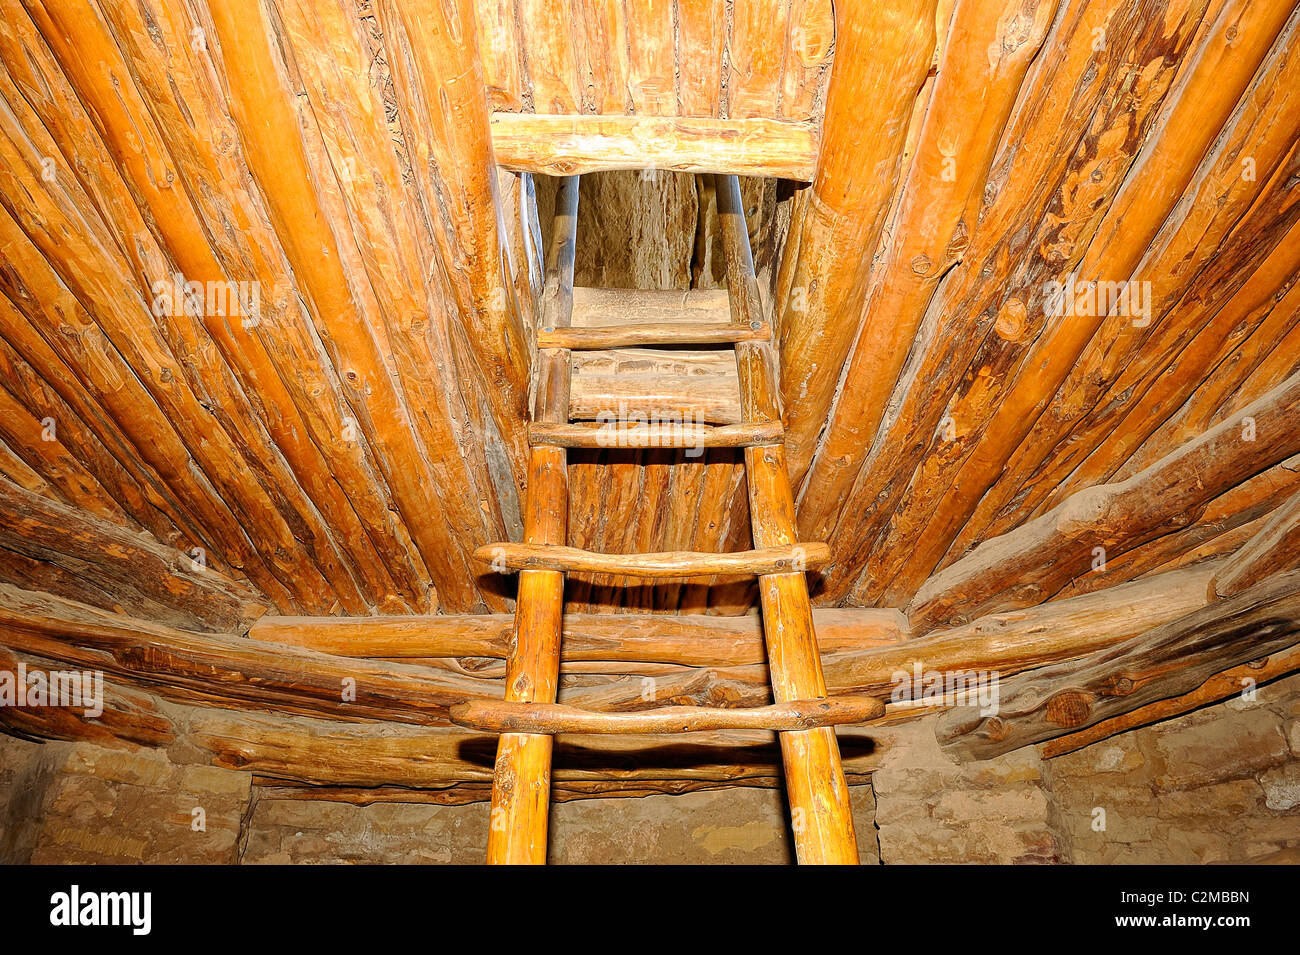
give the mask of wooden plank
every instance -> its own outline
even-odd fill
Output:
[[[40,407],[26,403],[10,390],[13,386],[0,377],[0,443],[49,484],[60,499],[91,514],[120,525],[135,527],[135,523],[90,470],[58,438],[58,419],[47,415],[38,417]],[[75,416],[65,421],[74,437],[77,433]],[[0,374],[3,374],[3,355],[0,355]]]
[[[1191,524],[1119,553],[1108,553],[1104,569],[1076,577],[1052,599],[1059,599],[1108,589],[1119,583],[1193,563],[1214,556],[1223,556],[1237,551],[1259,530],[1270,514],[1300,490],[1300,456],[1285,461],[1231,488],[1214,498]]]
[[[584,174],[597,171],[658,169],[698,173],[724,173],[810,181],[818,148],[818,128],[808,123],[759,118],[741,120],[642,116],[584,116],[493,113],[491,119],[493,149],[498,164],[511,170],[556,175]]]
[[[287,644],[260,640],[272,627],[243,640],[236,635],[185,632],[45,594],[0,587],[0,644],[75,668],[103,670],[115,679],[151,689],[173,700],[304,714],[332,720],[374,719],[431,726],[446,724],[447,707],[471,699],[503,697],[507,675],[503,668],[471,669],[448,660],[413,657],[412,652],[481,641],[485,652],[505,656],[513,622],[498,626],[490,616],[491,636],[481,635],[483,618],[422,624],[424,633],[405,640],[413,622],[314,621],[306,638]],[[992,670],[1007,674],[1107,648],[1206,605],[1216,564],[1211,563],[1038,608],[983,618],[974,624],[914,641],[900,641],[897,621],[864,632],[853,622],[820,636],[828,685],[837,694],[865,692],[883,699],[895,695],[901,674],[920,668],[945,672]],[[699,623],[684,632],[671,617],[627,631],[623,616],[604,614],[601,620],[576,621],[576,655],[594,660],[585,670],[612,673],[612,678],[567,688],[563,701],[592,710],[614,712],[647,708],[640,681],[626,679],[629,671],[656,676],[656,699],[707,706],[763,705],[771,700],[768,667],[754,663],[766,659],[755,621],[741,635],[714,623]],[[339,646],[338,635],[375,633],[379,638],[345,648],[347,656],[324,652]],[[369,648],[393,650],[399,664],[356,658]],[[653,659],[683,660],[691,665],[654,666]],[[621,658],[630,665],[621,669],[600,658]],[[355,695],[345,694],[348,679],[355,680]],[[686,644],[693,635],[705,638],[702,644]]]
[[[515,14],[514,0],[479,0],[474,4],[480,59],[492,109],[506,111],[521,111],[525,104],[522,59],[521,32]]]
[[[28,406],[38,411],[42,419],[54,418],[54,435],[60,443],[73,449],[79,461],[94,473],[102,486],[111,489],[112,498],[141,526],[150,531],[160,542],[173,543],[187,535],[180,528],[188,525],[192,540],[200,537],[165,483],[150,469],[145,456],[135,454],[125,433],[114,424],[103,404],[92,399],[85,382],[60,358],[6,296],[0,294],[0,371],[12,389],[22,389]],[[226,566],[218,554],[210,565],[219,569]]]
[[[626,14],[621,0],[572,0],[574,56],[582,114],[622,114],[628,111],[630,101],[628,87],[628,46],[626,40]]]
[[[703,322],[708,323],[728,322],[730,318],[730,306],[725,289],[658,290],[580,287],[574,289],[572,324],[574,328],[601,327],[612,325],[629,325]]]
[[[734,119],[753,117],[772,117],[777,115],[782,88],[782,72],[786,27],[790,20],[790,0],[770,0],[762,2],[732,4],[725,50],[727,103],[727,115]]]
[[[819,121],[825,93],[824,88],[831,64],[835,32],[834,14],[829,0],[790,0],[789,14],[783,58],[779,115],[787,119]]]
[[[582,98],[579,89],[578,71],[573,41],[574,7],[565,0],[518,0],[515,4],[519,27],[523,41],[528,85],[532,91],[533,112],[579,114]]]
[[[1242,340],[1231,336],[1219,350],[1210,373],[1200,382],[1183,403],[1115,472],[1115,479],[1126,479],[1231,415],[1272,388],[1296,369],[1296,356],[1300,354],[1300,281],[1295,281],[1281,300],[1274,303],[1262,321]]]
[[[734,425],[742,422],[737,380],[733,362],[720,354],[697,358],[681,353],[638,349],[632,352],[587,352],[573,375],[570,413],[574,420],[626,421],[640,416],[648,420],[716,425]]]
[[[538,348],[564,348],[578,350],[595,350],[650,345],[722,344],[743,341],[771,339],[771,329],[766,323],[758,323],[758,328],[742,327],[729,323],[661,323],[618,326],[611,325],[593,328],[540,329],[538,339]]]
[[[344,262],[350,275],[373,290],[373,320],[381,324],[375,335],[408,411],[413,436],[437,482],[433,489],[452,544],[462,550],[505,535],[506,514],[517,515],[517,488],[512,474],[494,481],[496,460],[511,457],[481,411],[503,390],[493,383],[480,392],[469,356],[454,334],[459,320],[455,286],[447,277],[455,270],[440,243],[437,226],[447,219],[424,211],[422,185],[428,176],[413,177],[401,111],[390,110],[383,96],[392,78],[383,62],[384,46],[344,0],[317,3],[282,0],[278,12],[321,137],[317,153],[329,170],[339,172],[338,189],[320,189],[325,215],[333,222],[348,222],[355,237],[357,260]],[[440,178],[440,191],[466,219],[462,205],[479,210],[480,219],[497,219],[491,185],[480,173],[493,170],[489,158],[470,155],[471,134],[458,128],[458,140],[445,146],[465,149],[454,172]],[[505,609],[505,600],[488,589],[483,598],[492,609]],[[399,73],[393,83],[407,95],[412,95],[411,77]],[[493,338],[487,315],[475,332],[485,340]],[[523,439],[516,422],[499,432]],[[483,273],[493,273],[491,260],[481,260]],[[457,354],[463,372],[445,358]],[[340,251],[347,258],[352,252],[345,242]],[[437,43],[432,35],[417,42]],[[522,462],[522,445],[514,458]]]
[[[214,427],[196,392],[192,366],[183,365],[170,350],[168,331],[157,326],[132,266],[119,251],[61,153],[18,97],[4,110],[5,135],[0,135],[0,188],[11,201],[9,209],[0,209],[0,246],[10,267],[0,283],[10,300],[21,307],[31,327],[4,331],[15,348],[28,332],[42,338],[66,366],[86,375],[118,428],[132,436],[133,452],[143,458],[197,517],[199,536],[189,546],[204,546],[228,566],[239,566],[280,609],[314,607],[326,612],[331,604],[329,584],[310,562],[296,561],[292,572],[283,557],[299,549],[268,491],[254,479],[234,437],[222,427]],[[38,181],[47,158],[64,190],[29,190],[22,182]],[[170,330],[182,335],[195,331],[189,317],[169,316]],[[157,253],[141,221],[139,253]],[[154,371],[140,380],[133,368],[150,367]],[[21,130],[14,126],[25,119],[34,123]],[[51,319],[45,310],[61,312],[61,319]],[[162,262],[155,257],[148,267],[155,270]],[[93,315],[82,302],[95,303]]]
[[[678,70],[678,114],[684,117],[720,117],[723,54],[726,20],[725,0],[676,0],[676,59]]]
[[[643,116],[672,116],[677,113],[677,64],[675,53],[673,13],[673,0],[622,0],[626,33],[624,39],[627,51],[627,84],[630,112]]]
[[[474,697],[501,697],[501,682],[407,664],[341,658],[281,644],[265,644],[233,634],[184,631],[56,597],[0,584],[0,623],[3,645],[79,669],[100,670],[111,676],[150,688],[172,699],[217,701],[222,705],[243,708],[271,708],[341,720],[378,719],[426,725],[447,725],[447,707]]]

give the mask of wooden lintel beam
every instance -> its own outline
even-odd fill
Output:
[[[595,115],[545,115],[495,112],[490,125],[496,162],[512,171],[560,175],[584,174],[597,171],[658,169],[696,173],[720,173],[810,181],[816,161],[819,135],[816,124],[761,118],[733,119]]]

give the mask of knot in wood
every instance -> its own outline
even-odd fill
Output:
[[[1084,725],[1091,713],[1091,694],[1080,691],[1069,690],[1056,694],[1048,702],[1046,708],[1046,719],[1053,724],[1066,728],[1072,728]]]

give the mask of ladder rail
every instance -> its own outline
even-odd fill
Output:
[[[487,855],[488,864],[544,864],[546,860],[553,736],[509,733],[500,737],[494,771]],[[507,661],[506,700],[521,703],[553,703],[557,695],[565,576],[560,571],[540,569],[520,572],[511,649]],[[568,515],[567,454],[562,447],[536,446],[529,449],[529,469],[524,518],[524,542],[535,545],[567,545]],[[547,277],[542,299],[546,323],[555,327],[567,327],[571,317],[579,180],[571,176],[558,184],[554,237],[547,258]],[[552,424],[568,422],[569,388],[569,351],[556,348],[539,350],[533,420]]]
[[[833,728],[824,728],[779,733],[798,860],[807,864],[858,864],[859,860],[848,788]],[[826,687],[815,637],[806,578],[802,572],[760,576],[760,597],[773,694],[777,702],[826,697]],[[794,505],[783,445],[751,446],[744,448],[754,547],[790,546],[798,543]],[[762,310],[737,177],[722,175],[714,177],[733,323],[743,327],[761,318]],[[744,341],[735,345],[741,394],[742,417],[751,422],[781,420],[775,352],[770,342]]]

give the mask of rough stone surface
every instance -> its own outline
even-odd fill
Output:
[[[1118,736],[1050,761],[1048,768],[1056,824],[1075,863],[1145,863],[1168,864],[1259,861],[1300,847],[1300,763],[1288,741],[1295,708],[1300,704],[1300,676],[1293,676],[1232,699],[1165,722]]]
[[[888,863],[1036,863],[1062,861],[1062,849],[1049,824],[1049,802],[1037,753],[1029,748],[992,760],[958,766],[941,750],[934,736],[933,715],[898,728],[898,736],[886,753],[881,768],[873,774],[881,860]]]
[[[174,765],[164,751],[136,748],[107,748],[86,744],[53,743],[41,745],[6,740],[0,754],[5,766],[0,778],[8,777],[10,765],[18,768],[11,787],[6,790],[2,861],[16,863],[236,863],[243,818],[250,796],[251,774],[202,767]]]
[[[551,863],[559,864],[670,862],[689,864],[781,864],[793,861],[793,849],[787,834],[784,798],[779,790],[740,789],[736,790],[613,800],[577,800],[554,805],[551,815]],[[242,859],[246,864],[385,862],[481,864],[487,837],[488,809],[484,803],[447,807],[414,805],[378,804],[366,807],[277,799],[260,799],[253,811],[247,848]],[[852,789],[863,863],[876,863],[871,787],[857,786]]]
[[[996,759],[960,765],[950,760],[935,741],[933,714],[887,730],[892,737],[871,784],[851,788],[862,859],[865,863],[1134,863],[1293,862],[1300,857],[1300,763],[1295,750],[1295,728],[1300,717],[1300,675],[1259,688],[1257,693],[1110,739],[1046,762],[1032,746]],[[249,774],[210,767],[201,751],[177,745],[168,751],[54,742],[41,744],[0,736],[0,862],[362,863],[367,862],[480,863],[486,842],[488,815],[485,803],[451,807],[387,803],[366,806],[259,796]],[[552,807],[551,861],[558,863],[782,864],[794,860],[781,790],[733,789],[675,796],[571,801]],[[201,807],[203,828],[194,825]]]
[[[575,284],[581,286],[667,290],[695,288],[720,288],[726,286],[720,230],[711,191],[701,179],[691,174],[650,170],[605,172],[586,175],[581,178],[575,261]],[[770,282],[778,233],[788,215],[788,198],[774,180],[741,178],[741,188],[756,270],[761,280]],[[544,247],[550,242],[557,180],[538,175],[534,182]]]

